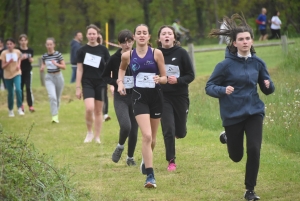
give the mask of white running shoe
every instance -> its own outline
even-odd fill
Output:
[[[14,117],[15,115],[14,116],[14,111],[13,110],[9,110],[9,117]]]
[[[93,133],[87,133],[86,137],[84,141],[84,143],[88,143],[92,142],[92,141],[94,137]]]
[[[101,138],[97,137],[96,136],[95,141],[98,145],[99,144],[101,143],[100,139]]]
[[[25,115],[25,113],[23,111],[21,106],[19,109],[18,107],[18,111],[19,115]]]

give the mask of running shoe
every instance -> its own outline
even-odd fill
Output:
[[[14,112],[13,110],[9,110],[9,117],[15,117]]]
[[[107,121],[111,120],[111,117],[107,114],[105,114],[103,120],[103,121]]]
[[[176,169],[176,164],[172,162],[170,162],[168,166],[167,170],[171,172],[171,171],[175,171]]]
[[[119,159],[120,160],[122,153],[124,149],[125,148],[121,148],[117,146],[115,150],[112,155],[112,161],[116,163],[118,163]]]
[[[153,174],[149,174],[146,179],[146,181],[144,185],[145,188],[156,188],[156,182],[154,177]]]
[[[136,166],[136,163],[134,159],[132,158],[127,158],[127,161],[126,162],[128,166]]]
[[[140,170],[142,174],[146,175],[147,174],[144,162],[142,161],[140,166]]]
[[[29,109],[30,112],[35,112],[35,110],[33,106],[30,106]]]
[[[23,110],[21,106],[19,109],[18,107],[18,114],[23,116],[25,113],[24,114]]]
[[[220,134],[219,138],[221,143],[224,144],[228,143],[227,142],[227,137],[225,131],[222,131]]]
[[[96,143],[99,144],[101,143],[100,137],[96,137],[95,140]]]
[[[54,115],[56,116],[52,116],[52,123],[59,123],[58,115]]]
[[[245,200],[250,201],[260,200],[260,197],[256,195],[254,191],[252,190],[247,190],[244,195]]]
[[[92,141],[94,137],[93,133],[87,133],[86,137],[84,141],[84,143],[88,143],[92,142]]]

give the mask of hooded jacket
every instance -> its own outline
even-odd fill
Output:
[[[257,83],[264,94],[268,95],[274,92],[275,87],[271,79],[264,62],[254,54],[246,59],[238,57],[237,55],[230,53],[227,47],[225,55],[225,60],[217,64],[206,85],[206,93],[211,96],[219,99],[220,111],[221,118],[224,126],[228,126],[236,124],[243,121],[251,115],[255,115],[256,114],[264,116],[265,112],[265,108],[264,104],[260,99],[257,90]],[[234,89],[233,93],[229,95],[226,94],[226,87],[231,85]],[[269,88],[265,88],[264,80],[269,80],[270,84]]]
[[[189,56],[186,50],[178,46],[174,46],[174,47],[167,49],[161,48],[157,48],[162,51],[164,57],[166,69],[167,76],[170,75],[168,71],[173,68],[174,69],[179,69],[179,77],[177,77],[177,84],[169,84],[169,83],[162,85],[161,86],[162,89],[164,94],[168,95],[188,95],[188,85],[193,81],[195,77],[194,68],[191,61]]]
[[[106,83],[114,86],[114,91],[117,92],[118,88],[118,86],[116,82],[118,78],[118,74],[121,61],[121,57],[122,55],[121,53],[122,49],[118,49],[110,58],[108,62],[102,75],[103,78]],[[125,75],[128,76],[132,76],[132,73],[129,67],[126,70]],[[126,93],[131,93],[132,91],[132,89],[126,89]]]

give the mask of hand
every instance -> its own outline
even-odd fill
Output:
[[[9,63],[13,62],[14,61],[12,57],[8,62]]]
[[[270,84],[270,81],[268,80],[264,80],[264,85],[265,83],[266,88],[269,88]]]
[[[82,94],[81,88],[76,88],[76,96],[80,101]]]
[[[44,68],[43,65],[40,69],[40,72],[44,72]]]
[[[226,89],[226,94],[229,95],[234,92],[234,88],[231,86],[227,86]]]
[[[56,66],[57,66],[57,62],[54,60],[50,61]]]
[[[262,21],[262,24],[265,25],[267,23],[264,21]]]
[[[155,75],[153,78],[154,82],[157,84],[161,83],[160,82],[160,76],[159,75]]]
[[[17,66],[17,71],[19,71],[20,70],[20,66],[18,64]]]
[[[112,84],[110,87],[111,94],[113,95],[114,93],[114,86]]]
[[[121,95],[126,95],[126,90],[124,86],[122,81],[121,81],[119,82],[118,83],[118,91],[120,94]]]
[[[178,82],[177,83],[177,78],[174,76],[168,76],[167,79],[167,83],[172,84],[177,84]]]
[[[28,54],[22,54],[21,60],[24,60],[28,58]]]

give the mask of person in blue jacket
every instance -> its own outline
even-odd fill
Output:
[[[264,108],[264,104],[260,98],[257,89],[257,84],[264,94],[268,95],[274,92],[275,88],[267,69],[265,62],[256,56],[253,46],[253,30],[247,23],[244,17],[235,13],[231,18],[224,17],[228,30],[221,30],[215,29],[210,32],[210,36],[216,36],[223,35],[230,38],[230,42],[227,47],[224,60],[217,64],[212,74],[207,82],[205,89],[208,95],[219,99],[220,113],[225,132],[221,133],[220,138],[221,142],[227,145],[229,156],[234,162],[238,162],[242,159],[244,151],[244,135],[246,138],[246,145],[247,157],[245,179],[245,183],[246,191],[244,195],[246,200],[258,200],[261,198],[253,191],[256,184],[259,167],[263,120],[265,113]],[[235,22],[240,20],[240,25]]]

